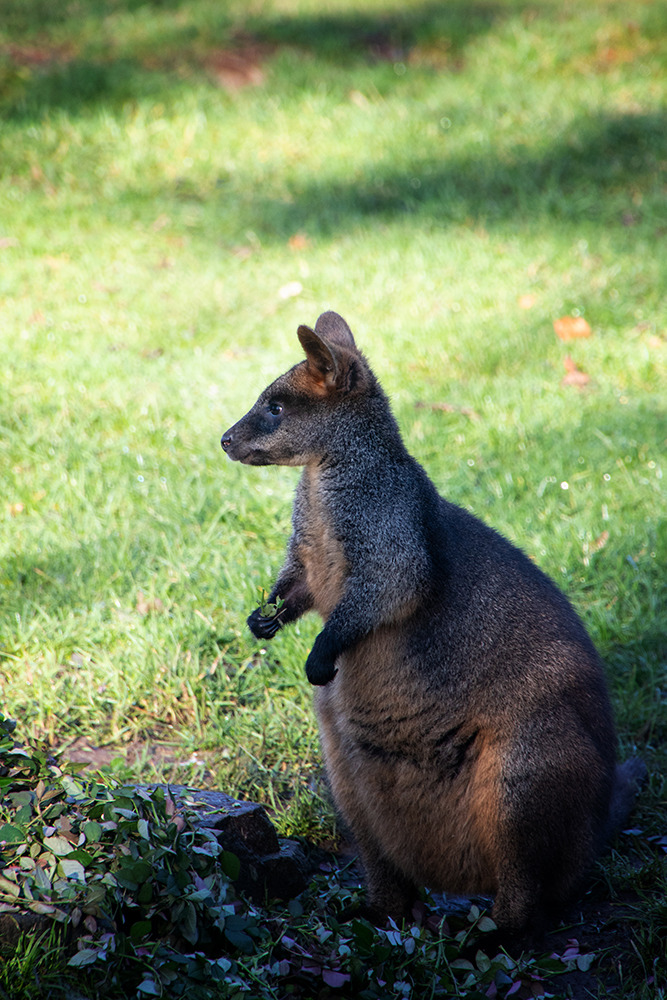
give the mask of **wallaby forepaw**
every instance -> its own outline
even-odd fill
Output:
[[[343,651],[335,636],[328,633],[325,628],[316,638],[315,642],[306,662],[306,672],[309,682],[314,685],[323,686],[329,683],[334,677],[337,671],[335,665],[338,655]]]
[[[312,684],[318,686],[323,686],[329,683],[334,677],[336,673],[335,658],[330,655],[323,655],[317,648],[317,641],[307,659],[306,664],[306,672],[308,681]]]
[[[260,608],[256,608],[247,619],[247,625],[254,636],[259,639],[272,639],[282,626],[282,624],[277,615],[269,616],[263,615]]]

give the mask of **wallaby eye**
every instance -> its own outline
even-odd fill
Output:
[[[273,401],[268,404],[267,408],[270,414],[274,416],[279,416],[283,411],[283,404]]]

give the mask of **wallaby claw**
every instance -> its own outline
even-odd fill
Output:
[[[247,624],[250,630],[256,638],[263,639],[272,639],[278,631],[283,626],[277,615],[267,616],[262,614],[259,607],[251,613],[247,619]]]

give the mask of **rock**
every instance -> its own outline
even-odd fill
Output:
[[[197,790],[177,785],[150,785],[141,787],[151,791],[159,787],[172,797],[178,809],[186,808],[196,813],[195,827],[213,830],[222,847],[239,857],[241,870],[235,885],[258,901],[274,897],[289,899],[303,891],[308,884],[309,866],[302,847],[297,841],[280,840],[263,806],[257,803],[237,800],[222,792]]]
[[[51,917],[36,914],[30,911],[25,911],[12,907],[7,907],[0,914],[0,941],[5,947],[15,948],[22,935],[27,932],[33,932],[37,934],[43,933],[52,925]]]

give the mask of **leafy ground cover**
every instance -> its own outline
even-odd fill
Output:
[[[65,979],[90,996],[186,996],[190,998],[354,995],[370,1000],[394,996],[545,996],[554,977],[586,974],[597,957],[569,937],[559,951],[537,956],[486,947],[497,926],[475,903],[443,920],[430,899],[415,905],[411,926],[376,928],[361,915],[359,872],[319,851],[309,889],[287,902],[258,905],[233,891],[240,866],[236,856],[222,849],[213,831],[199,826],[195,809],[178,809],[162,785],[156,789],[83,778],[74,767],[56,759],[46,747],[28,747],[14,741],[15,722],[0,719],[0,760],[6,821],[0,828],[0,841],[5,863],[0,874],[0,920],[39,919],[8,947],[0,972],[0,991],[4,997],[55,995]]]
[[[665,982],[664,837],[667,632],[665,499],[667,308],[667,121],[665,115],[667,6],[663,3],[426,2],[257,2],[82,0],[68,6],[29,0],[4,0],[0,21],[0,267],[0,708],[27,740],[98,762],[107,780],[208,784],[267,803],[282,834],[298,834],[331,848],[339,835],[322,780],[316,730],[302,666],[318,625],[309,619],[260,648],[242,625],[279,565],[289,524],[294,471],[238,469],[223,460],[219,434],[245,411],[267,381],[300,357],[294,328],[332,307],[346,316],[393,401],[408,444],[445,495],[477,513],[523,547],[573,598],[608,666],[623,755],[639,751],[651,772],[633,827],[599,869],[592,892],[637,908],[623,957],[607,956],[616,989],[638,996],[660,994]]]

